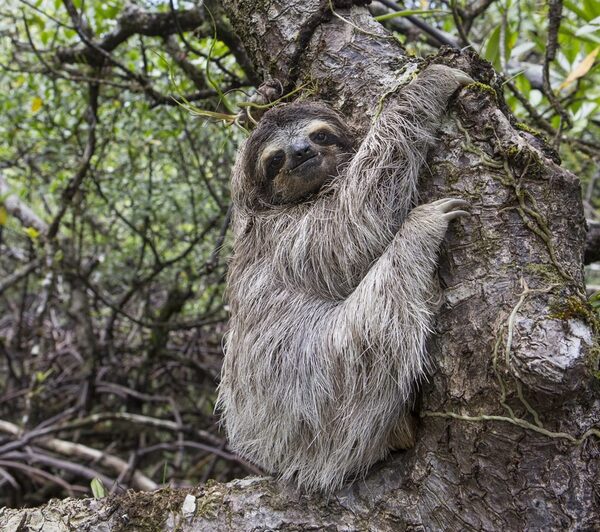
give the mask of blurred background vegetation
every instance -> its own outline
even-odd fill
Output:
[[[229,452],[213,412],[227,310],[224,295],[230,217],[228,179],[236,145],[244,134],[230,122],[209,120],[199,110],[232,115],[261,83],[217,1],[135,0],[5,0],[0,7],[0,397],[0,505],[34,505],[56,496],[90,494],[92,488],[107,492],[202,483],[210,478],[225,480],[258,470]],[[586,215],[593,228],[599,216],[600,104],[600,1],[560,2],[490,0],[398,2],[374,1],[369,9],[398,37],[409,53],[425,57],[443,46],[473,47],[503,75],[505,100],[526,129],[545,136],[562,157],[564,164],[581,178]],[[588,277],[591,286],[600,284],[600,275],[591,264]]]

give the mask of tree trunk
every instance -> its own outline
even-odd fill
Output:
[[[416,409],[421,416],[415,449],[396,454],[367,477],[328,499],[299,493],[270,479],[249,479],[197,489],[187,503],[197,505],[188,516],[181,510],[184,494],[167,490],[154,495],[151,514],[158,516],[165,529],[204,530],[593,530],[600,522],[598,487],[600,469],[598,377],[599,346],[595,337],[598,321],[585,300],[582,272],[585,227],[578,179],[555,163],[556,156],[545,142],[515,122],[497,90],[499,81],[489,65],[474,54],[445,50],[433,60],[464,69],[478,82],[463,89],[445,120],[422,181],[423,200],[455,195],[471,201],[473,215],[451,226],[441,260],[440,281],[445,291],[430,352],[437,365]],[[285,91],[301,85],[315,97],[333,103],[356,127],[365,129],[382,95],[408,81],[418,61],[405,55],[399,46],[362,7],[336,11],[347,20],[332,15],[325,0],[221,0],[258,73],[280,81]],[[123,515],[135,525],[133,503],[143,506],[147,493],[106,500],[76,502],[79,530],[124,526]],[[0,526],[25,514],[10,510],[0,513]],[[29,521],[39,509],[26,514]]]

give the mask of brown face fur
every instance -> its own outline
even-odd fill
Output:
[[[320,190],[322,186],[338,174],[338,166],[348,159],[352,151],[351,133],[348,127],[334,111],[320,104],[312,103],[294,103],[272,109],[266,113],[248,141],[247,159],[245,167],[246,175],[250,177],[262,202],[270,204],[283,204],[297,202]]]

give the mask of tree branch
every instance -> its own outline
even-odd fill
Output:
[[[4,206],[7,212],[16,218],[26,227],[32,227],[45,236],[48,230],[48,225],[38,216],[34,212],[31,208],[16,195],[12,191],[8,185],[4,177],[0,173],[0,205]]]
[[[84,445],[55,438],[43,437],[36,439],[36,444],[39,446],[65,456],[76,456],[85,460],[89,460],[97,463],[118,475],[128,469],[128,464],[119,458],[102,451],[97,450]],[[132,476],[132,486],[145,491],[152,491],[158,489],[159,485],[154,482],[139,471],[135,471]],[[14,424],[4,420],[0,420],[0,431],[7,433],[15,437],[19,437],[21,432],[20,428]]]
[[[15,284],[37,268],[42,263],[42,259],[34,259],[34,260],[20,268],[16,270],[11,274],[0,281],[0,295],[10,287]]]
[[[115,30],[109,33],[96,44],[103,50],[109,53],[131,37],[137,34],[153,37],[167,37],[174,34],[178,31],[174,22],[172,13],[164,13],[148,12],[135,5],[130,3],[126,7],[117,21],[117,26]],[[105,64],[105,57],[93,48],[89,47],[85,42],[72,48],[62,49],[57,52],[57,60],[62,63],[86,63],[96,67]],[[187,10],[177,10],[176,15],[182,31],[196,31],[199,35],[206,36],[210,35],[210,27],[205,18],[202,8],[195,7]]]

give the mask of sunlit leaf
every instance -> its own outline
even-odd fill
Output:
[[[31,109],[32,113],[37,113],[41,108],[43,104],[43,100],[39,97],[35,96],[32,100],[31,105]]]
[[[559,86],[559,90],[566,87],[578,79],[586,75],[589,71],[593,65],[596,57],[600,51],[600,46],[598,46],[579,63],[569,74],[563,83]]]
[[[588,35],[588,34],[592,33],[592,34],[600,32],[600,17],[597,17],[591,21],[587,24],[577,29],[575,33],[576,36]]]
[[[529,99],[530,103],[533,107],[537,107],[542,101],[543,97],[542,93],[538,90],[537,89],[535,90],[531,90],[530,93]]]
[[[6,224],[8,218],[8,214],[4,206],[0,206],[0,226],[2,226]]]
[[[50,369],[49,369],[45,371],[36,371],[34,375],[35,375],[35,379],[36,383],[41,384],[43,384],[54,371],[51,367]],[[39,350],[39,345],[38,347],[38,352]]]
[[[568,38],[573,39],[576,41],[581,41],[588,42],[596,44],[600,44],[600,37],[599,32],[581,33],[583,34],[578,35],[570,29],[565,26],[566,25],[561,25],[559,32],[561,35],[565,35]]]
[[[529,52],[535,48],[535,43],[531,42],[526,42],[515,46],[510,50],[510,56],[515,58],[519,58],[520,56],[525,54]]]
[[[33,240],[34,240],[38,238],[40,234],[39,231],[32,227],[28,227],[23,231]]]

